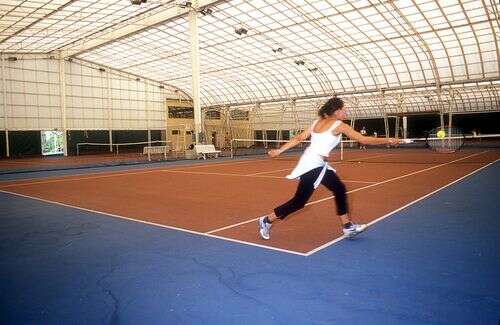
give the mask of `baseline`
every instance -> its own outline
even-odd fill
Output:
[[[36,197],[8,191],[0,190],[0,193],[3,193],[17,196],[57,205],[65,207],[84,211],[94,213],[111,217],[135,222],[159,227],[174,230],[180,231],[201,236],[215,238],[231,242],[239,243],[271,250],[283,252],[303,256],[306,254],[300,252],[262,245],[256,243],[248,242],[230,238],[219,236],[187,229],[183,228],[166,225],[128,217],[96,210],[84,208],[55,201],[48,200]]]

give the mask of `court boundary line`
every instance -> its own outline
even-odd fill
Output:
[[[368,223],[368,227],[370,227],[374,224],[385,219],[394,214],[400,211],[405,209],[410,206],[433,195],[438,192],[456,183],[461,181],[466,178],[500,161],[500,158],[494,161],[487,164],[445,185],[413,201],[408,203],[405,205],[378,218]],[[341,236],[310,251],[304,255],[309,256],[318,252],[346,238],[345,236]]]
[[[356,159],[358,160],[350,160],[352,159],[347,160],[329,161],[329,164],[332,165],[336,164],[336,165],[340,164],[363,161],[375,158],[394,155],[394,153],[391,153],[387,154],[380,154],[373,156],[363,157],[364,160]],[[291,170],[295,167],[291,167],[289,168],[271,171],[267,171],[249,174],[246,174],[253,176],[263,174],[276,172],[288,170]],[[275,158],[275,160],[287,161],[285,159]]]
[[[305,256],[305,253],[280,248],[276,247],[272,247],[251,242],[244,241],[197,231],[173,226],[165,225],[144,220],[136,219],[106,212],[86,208],[59,202],[36,197],[14,192],[6,191],[0,189],[0,193],[3,193],[17,196],[42,202],[79,210],[124,220],[145,224],[178,231],[205,237],[214,238],[237,243],[252,246],[288,253],[303,256]]]
[[[365,186],[351,190],[346,192],[348,194],[352,193],[383,184],[396,180],[407,177],[433,169],[437,168],[468,158],[488,152],[490,151],[488,150],[477,153],[448,162],[433,166],[410,173],[388,179]],[[258,219],[254,218],[232,225],[230,225],[209,231],[209,234],[229,229],[248,223],[252,222]],[[333,195],[314,201],[308,202],[305,206],[313,205],[334,198],[334,196]]]
[[[225,173],[209,172],[205,172],[177,170],[163,170],[160,172],[173,173],[191,174],[198,175],[207,175],[226,176],[243,177],[266,178],[272,178],[286,180],[291,180],[281,176],[258,175],[252,174],[241,174]],[[371,181],[365,181],[347,180],[343,180],[343,182],[362,183],[372,184],[377,182]],[[280,171],[282,170],[278,170],[276,171]]]
[[[38,178],[28,178],[16,180],[0,180],[0,187],[11,187],[37,184],[54,183],[68,181],[92,179],[112,177],[117,177],[125,175],[133,175],[156,172],[157,171],[170,171],[182,169],[191,169],[210,166],[218,166],[233,165],[256,162],[262,162],[269,161],[270,157],[266,157],[262,158],[253,158],[237,161],[229,160],[225,160],[221,162],[205,162],[193,164],[186,166],[177,165],[171,166],[163,166],[155,168],[143,168],[121,171],[100,171],[88,173],[80,173],[69,175],[50,176]],[[353,162],[348,160],[346,161],[336,161],[332,164],[348,163],[346,162]],[[382,155],[375,156],[371,156],[364,159],[369,159],[378,157]],[[8,183],[10,182],[16,182],[10,184],[2,185],[2,183]],[[287,160],[277,158],[276,160],[286,161]],[[388,156],[393,154],[384,154]],[[196,163],[199,160],[195,160]]]
[[[42,184],[76,181],[103,178],[118,177],[132,175],[137,175],[157,172],[170,173],[179,173],[190,174],[207,175],[226,176],[245,177],[286,179],[285,177],[281,176],[258,175],[261,173],[253,174],[239,174],[227,173],[207,172],[183,170],[181,169],[191,169],[199,167],[211,166],[212,165],[201,164],[199,165],[175,168],[165,168],[161,167],[152,169],[140,169],[136,171],[131,171],[111,173],[103,172],[102,173],[90,174],[86,177],[80,177],[70,178],[73,176],[87,175],[86,174],[74,175],[69,175],[61,176],[64,178],[48,179],[42,179],[38,181],[30,181],[26,179],[27,182],[16,182],[15,180],[3,181],[6,182],[15,182],[13,183],[3,185],[1,180],[0,183],[0,188],[8,188]],[[214,164],[215,166],[228,165],[253,162],[251,161],[240,162],[236,162],[225,164]],[[377,182],[348,180],[344,180],[344,182],[348,182],[367,183],[371,184]],[[266,173],[270,173],[293,169],[292,167],[288,169],[282,169],[265,172]]]
[[[399,179],[404,178],[430,170],[441,167],[447,165],[472,157],[485,153],[489,152],[489,150],[487,150],[479,153],[477,153],[448,162],[433,166],[403,175],[372,184],[349,191],[346,193],[352,193],[365,189],[373,187],[378,185],[383,184],[394,181]],[[311,206],[313,204],[315,204],[335,197],[331,196],[329,197],[310,202]],[[310,203],[306,204],[307,205]]]
[[[249,174],[245,174],[245,176],[260,176],[262,174],[274,173],[277,172],[291,170],[294,168],[292,167],[289,168],[281,169],[271,171],[267,171],[255,173]]]
[[[32,165],[36,162],[22,161],[24,162],[19,161],[7,160],[2,160],[4,161],[0,161],[0,163],[1,163],[4,164],[2,163],[17,165],[15,164],[24,165]]]
[[[229,163],[220,162],[222,163],[203,163],[187,166],[186,167],[177,165],[173,166],[170,168],[161,167],[155,168],[142,168],[124,171],[119,171],[115,172],[105,171],[93,173],[86,173],[70,175],[56,176],[51,176],[44,178],[32,178],[17,180],[0,180],[0,188],[5,187],[11,187],[28,185],[39,184],[62,182],[66,181],[81,180],[103,178],[128,175],[133,175],[171,170],[175,170],[183,168],[186,169],[209,166],[216,166],[247,163],[268,160],[266,159],[255,159],[253,160],[238,161]],[[1,184],[9,182],[17,182],[9,184],[3,185]],[[70,178],[74,176],[78,178]],[[28,181],[24,183],[23,181]],[[84,177],[77,177],[82,176]]]
[[[284,179],[284,177],[280,176],[270,176],[258,175],[252,176],[254,175],[239,174],[227,173],[207,172],[188,171],[174,170],[162,170],[162,172],[171,173],[194,174],[192,175],[209,175],[224,176],[245,177],[266,178],[277,178]]]

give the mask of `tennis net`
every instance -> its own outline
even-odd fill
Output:
[[[268,151],[274,149],[278,149],[283,145],[289,140],[274,140],[252,139],[231,139],[231,157],[249,156],[253,156],[266,155]],[[289,154],[301,154],[310,143],[311,142],[307,140],[300,143],[286,152]]]
[[[344,140],[330,153],[329,161],[385,163],[405,163],[416,164],[421,163],[426,164],[443,163],[469,154],[487,152],[489,156],[497,154],[500,159],[500,134],[474,136],[470,135],[464,136],[430,137],[406,139],[407,142],[394,147],[389,147],[385,145],[365,146],[354,140]],[[231,157],[252,156],[265,156],[269,150],[279,148],[289,140],[233,139],[231,143]],[[279,158],[284,159],[290,158],[297,159],[311,142],[305,141],[289,150]],[[478,161],[478,157],[473,161]]]
[[[143,159],[145,154],[145,147],[166,147],[167,152],[171,146],[171,141],[163,141],[155,140],[157,141],[143,142],[117,143],[91,143],[87,142],[83,143],[78,143],[76,146],[76,153],[78,156],[85,155],[104,155],[118,157],[134,159]]]

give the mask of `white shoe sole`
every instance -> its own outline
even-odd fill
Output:
[[[261,223],[261,219],[260,218],[256,221],[258,221],[259,231],[260,235],[262,239],[269,240],[270,238],[269,233],[266,237],[265,232]]]
[[[352,239],[353,238],[359,234],[363,232],[367,229],[367,226],[365,226],[365,227],[358,231],[356,231],[348,233],[344,233],[344,237],[348,239]]]

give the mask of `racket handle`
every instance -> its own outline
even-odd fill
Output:
[[[410,139],[400,139],[400,143],[405,144],[414,143],[414,140]]]

